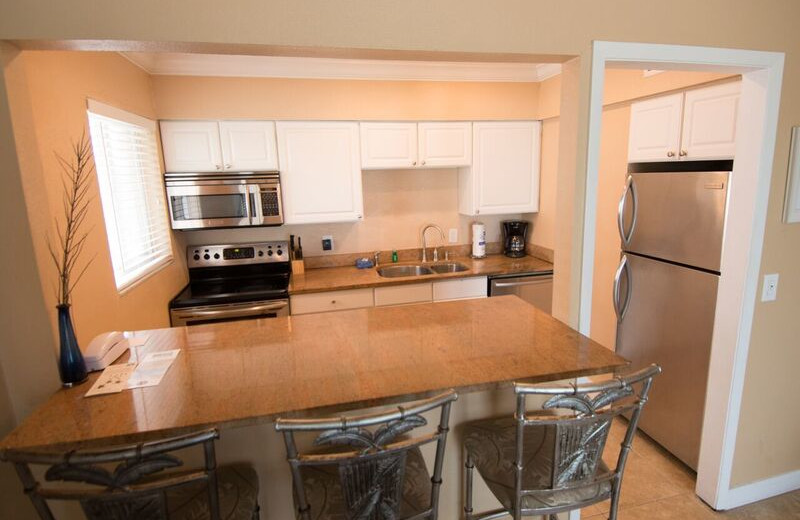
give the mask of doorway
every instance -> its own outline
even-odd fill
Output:
[[[775,141],[784,54],[699,47],[610,42],[594,42],[592,62],[586,186],[584,202],[582,256],[579,272],[571,274],[580,279],[579,331],[587,336],[591,330],[593,267],[596,237],[597,194],[603,95],[606,67],[703,71],[741,74],[742,80],[733,175],[737,180],[730,188],[727,222],[722,254],[724,274],[720,279],[714,325],[710,368],[696,489],[697,494],[714,509],[727,509],[773,495],[770,488],[754,491],[731,487],[731,473],[758,280]]]

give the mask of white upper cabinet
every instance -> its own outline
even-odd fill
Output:
[[[710,159],[733,158],[735,150],[736,123],[741,86],[741,81],[690,91],[685,93],[683,127],[680,153],[686,159]]]
[[[472,122],[424,122],[418,124],[418,145],[419,165],[423,167],[450,167],[467,166],[472,164]]]
[[[361,168],[366,169],[376,169],[411,168],[417,165],[417,123],[371,122],[362,122],[360,126],[361,150]]]
[[[629,142],[628,153],[629,162],[662,161],[677,159],[679,150],[682,116],[683,94],[674,94],[631,104]]]
[[[160,121],[162,143],[166,172],[198,172],[275,171],[278,166],[274,122],[270,121]]]
[[[740,82],[733,82],[655,98],[631,104],[631,113],[628,158],[629,162],[724,159],[734,156]]]
[[[470,122],[430,122],[414,123],[392,122],[365,122],[360,124],[361,140],[361,168],[366,169],[397,169],[420,168],[453,167],[465,166],[471,164],[471,151],[472,143]]]
[[[359,145],[359,125],[355,122],[277,122],[278,151],[283,195],[283,203],[285,224],[293,224],[357,221],[363,217],[363,205]]]
[[[232,171],[273,171],[278,169],[278,163],[275,130],[275,125],[273,121],[220,121],[219,126],[224,169]]]
[[[220,143],[218,122],[214,121],[160,121],[160,127],[165,166],[167,172],[206,172],[223,171],[223,164]]]
[[[459,169],[459,213],[467,215],[524,213],[538,211],[539,201],[540,156],[541,140],[541,121],[525,121],[523,122],[477,122],[472,124],[473,142],[473,151],[472,166]]]

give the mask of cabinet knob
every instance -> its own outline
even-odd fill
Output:
[[[225,169],[229,169],[233,166],[230,164],[225,164],[224,167],[225,165]]]
[[[216,165],[215,166],[216,170],[221,170],[222,168],[222,166],[218,164]]]
[[[685,150],[681,150],[679,154],[682,158],[683,157],[687,156],[687,151]]]
[[[476,214],[479,214],[480,212],[479,208],[478,210],[477,208],[475,211]]]
[[[417,161],[413,161],[412,164],[412,166],[416,166],[417,165]]]
[[[336,304],[336,300],[334,299],[335,300],[331,300],[331,304]]]
[[[424,166],[426,163],[425,161],[422,161],[421,164],[422,165]]]
[[[675,155],[676,154],[672,151],[668,151],[670,152],[667,152],[667,156],[670,157],[674,157]]]

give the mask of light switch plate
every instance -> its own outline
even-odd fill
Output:
[[[458,239],[458,229],[456,228],[450,228],[449,231],[449,243],[457,243]]]
[[[777,273],[770,274],[764,275],[764,280],[763,284],[761,302],[775,301],[777,297],[777,290],[779,278],[779,274]]]

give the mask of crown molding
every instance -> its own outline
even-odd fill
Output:
[[[123,56],[152,75],[285,78],[372,80],[502,82],[538,82],[560,73],[562,64],[556,63],[539,64],[535,63],[455,62],[351,59],[210,54],[122,52]]]

